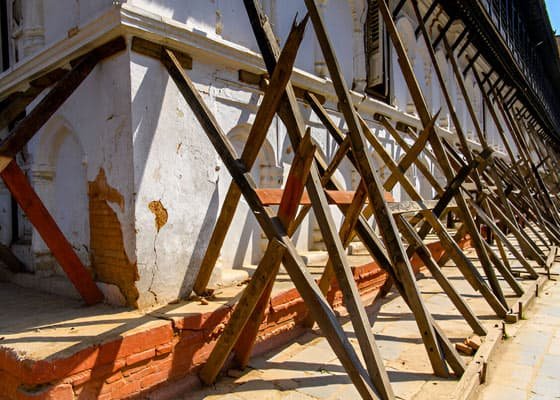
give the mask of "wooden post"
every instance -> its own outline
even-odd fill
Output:
[[[18,122],[8,136],[0,145],[0,173],[23,148],[26,144],[82,83],[97,64],[101,60],[125,49],[126,45],[123,37],[120,37],[108,43],[97,48],[85,56],[61,79],[56,84],[48,93],[33,109],[25,118]]]
[[[200,373],[201,380],[206,384],[213,383],[228,357],[235,344],[240,342],[246,346],[243,350],[247,358],[250,354],[271,293],[275,278],[278,272],[284,253],[285,248],[278,240],[274,239],[269,244],[262,259],[237,304],[223,332]],[[294,158],[278,212],[278,220],[288,232],[291,223],[296,214],[305,186],[315,151],[315,147],[312,143],[310,133],[308,132]]]

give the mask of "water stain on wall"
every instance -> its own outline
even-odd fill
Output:
[[[124,197],[114,188],[108,184],[104,169],[100,169],[99,173],[94,181],[89,182],[89,191],[90,236],[92,267],[98,280],[107,283],[114,284],[119,287],[130,306],[136,306],[139,295],[135,283],[139,278],[136,264],[130,262],[125,250],[120,222],[116,214],[108,203],[117,204],[124,212]]]

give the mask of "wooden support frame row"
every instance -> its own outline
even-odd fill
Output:
[[[479,175],[485,171],[479,166],[487,164],[491,152],[484,157],[474,155],[465,147],[464,153],[470,165],[464,165],[458,160],[458,171],[453,168],[448,153],[433,126],[437,116],[430,116],[418,84],[415,80],[408,60],[401,56],[401,62],[425,129],[413,146],[408,146],[406,158],[397,165],[387,156],[352,106],[349,93],[341,74],[320,15],[314,1],[308,0],[307,6],[339,99],[339,105],[350,131],[345,135],[332,127],[328,117],[310,94],[307,100],[340,146],[331,165],[318,161],[324,176],[318,175],[319,170],[311,163],[308,187],[309,197],[306,203],[323,211],[323,223],[328,226],[328,214],[325,210],[326,201],[320,201],[324,186],[332,183],[332,173],[344,157],[349,157],[360,173],[362,180],[351,201],[334,201],[338,206],[345,209],[345,218],[337,241],[332,228],[323,229],[331,244],[329,262],[319,285],[323,293],[327,290],[338,264],[338,284],[351,281],[341,271],[347,273],[348,267],[342,256],[342,250],[356,231],[374,256],[390,273],[418,322],[435,372],[440,375],[447,375],[446,359],[459,375],[463,366],[424,306],[412,275],[409,260],[417,251],[451,296],[475,330],[483,334],[484,329],[476,317],[441,273],[437,264],[430,256],[422,242],[423,238],[432,230],[439,235],[469,281],[484,294],[499,316],[506,317],[507,307],[493,268],[497,268],[519,296],[522,291],[507,267],[481,237],[471,212],[478,209],[467,202],[462,186],[466,179],[474,179],[479,188],[483,183]],[[492,289],[486,287],[484,280],[470,263],[438,219],[449,203],[454,198],[464,223],[463,233],[471,233]],[[269,25],[254,1],[246,0],[246,5],[267,67],[274,78],[275,68],[284,65],[277,61],[278,54]],[[384,198],[382,189],[390,189],[397,182],[405,186],[419,206],[419,212],[413,220],[414,225],[422,222],[419,232],[401,215],[394,220]],[[291,137],[294,148],[298,148],[303,130],[303,124],[288,82],[283,101],[275,108],[267,108],[268,114],[278,112],[290,132],[297,132]],[[403,174],[414,163],[419,165],[441,198],[433,211],[422,205],[423,200]],[[215,358],[203,368],[202,377],[207,382],[212,382],[238,338],[232,339],[225,336]],[[448,178],[448,186],[444,189],[418,159],[418,154],[424,150],[428,141],[431,147],[432,157],[441,161],[440,167]],[[200,274],[195,287],[198,293],[203,293],[223,240],[213,241],[203,262],[204,276]],[[369,153],[364,150],[372,143],[393,173],[386,185],[382,185],[375,173]],[[245,309],[243,318],[248,319],[258,306],[262,315],[263,302],[268,300],[271,277],[267,276],[258,294],[253,294],[252,304],[239,308],[238,316]],[[366,204],[382,229],[384,245],[379,242],[360,213]],[[273,237],[266,258],[270,271],[275,271],[283,258],[272,254],[282,253],[281,245]],[[358,306],[357,295],[351,285],[342,290],[347,303],[354,304],[359,313],[362,308]],[[241,336],[250,338],[240,361],[245,363],[248,356],[246,351],[256,336],[254,322],[250,334]],[[307,211],[303,210],[297,218],[294,213],[285,228],[288,233]],[[225,207],[230,215],[224,220],[227,224],[236,208],[235,202],[228,201]],[[376,373],[373,378],[375,388],[386,387],[386,382]],[[382,8],[386,24],[394,26],[389,11],[383,3]],[[393,40],[402,56],[402,45],[393,27]],[[239,325],[226,326],[226,332],[240,332]],[[410,245],[406,252],[400,238],[402,233]],[[355,325],[363,329],[367,325],[362,321],[354,321]],[[253,187],[253,192],[264,208],[257,189]],[[372,348],[366,344],[361,346],[362,353]],[[377,359],[371,364],[377,364],[377,371],[382,370]],[[359,334],[363,337],[369,336],[366,329]],[[503,234],[500,239],[512,245]],[[302,191],[294,197],[301,201]],[[283,195],[279,207],[285,203]],[[445,42],[445,31],[440,40]],[[268,90],[276,86],[271,83]]]

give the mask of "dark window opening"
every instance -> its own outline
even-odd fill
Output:
[[[8,69],[10,65],[9,54],[10,54],[9,47],[10,43],[9,32],[9,24],[8,13],[7,0],[0,0],[0,70],[4,71]]]
[[[365,49],[366,53],[367,85],[366,92],[371,96],[386,102],[389,102],[389,90],[390,86],[389,81],[390,62],[389,51],[389,39],[380,13],[378,0],[369,0],[365,28]]]

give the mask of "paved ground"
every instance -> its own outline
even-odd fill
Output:
[[[544,289],[532,308],[526,313],[525,318],[509,330],[506,330],[507,336],[490,362],[488,372],[488,383],[482,387],[478,396],[478,400],[539,400],[560,399],[560,282],[550,282]]]
[[[315,330],[307,333],[288,346],[252,360],[248,369],[244,371],[231,370],[214,386],[194,392],[185,393],[184,399],[231,400],[284,399],[356,399],[360,398],[325,339]],[[400,296],[394,293],[368,311],[377,343],[395,393],[398,399],[448,399],[457,386],[457,379],[440,379],[434,376],[424,347],[420,339],[415,320]],[[462,341],[473,332],[433,279],[427,274],[418,284],[428,308],[439,324],[453,342]],[[453,265],[443,268],[446,274],[489,330],[501,330],[501,322],[496,319],[488,305],[468,284]],[[348,321],[344,326],[353,345],[357,348],[351,325]],[[502,281],[502,286],[507,297],[512,301],[516,299],[507,285]],[[472,259],[476,263],[474,252],[470,252]],[[531,281],[523,281],[523,285],[529,285]],[[465,357],[465,362],[469,362],[471,358]]]

